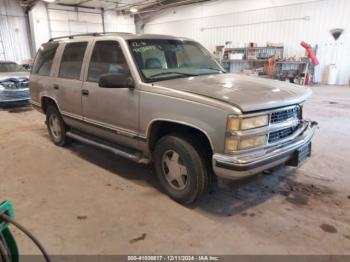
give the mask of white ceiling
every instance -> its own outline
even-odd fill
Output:
[[[59,4],[63,5],[83,7],[94,8],[103,8],[106,10],[116,10],[129,12],[130,8],[134,7],[138,9],[140,13],[147,12],[158,11],[162,9],[167,8],[183,5],[196,3],[203,2],[211,0],[56,0],[53,4]],[[20,2],[23,7],[29,8],[39,1],[45,1],[43,0],[16,0]]]
[[[141,8],[149,6],[147,5],[155,4],[161,2],[160,0],[56,0],[55,3],[58,4],[73,5],[77,6],[92,7],[96,8],[113,9],[128,9],[131,7],[135,6],[137,8]]]

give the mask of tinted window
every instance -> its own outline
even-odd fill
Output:
[[[126,61],[120,46],[118,42],[114,41],[98,41],[95,45],[92,56],[89,69],[88,76],[88,81],[98,82],[100,77],[102,74],[123,73],[128,73],[129,71]]]
[[[58,45],[58,43],[48,43],[43,45],[42,45],[39,50],[33,68],[32,73],[44,76],[48,76],[50,73],[52,64]]]
[[[87,42],[79,42],[77,43],[70,43],[66,44],[62,58],[59,73],[59,77],[73,79],[79,79],[84,56],[87,45]]]

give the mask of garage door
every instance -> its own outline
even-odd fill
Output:
[[[4,47],[1,35],[0,36],[0,60],[6,60],[5,55],[4,48],[3,45]]]
[[[92,9],[82,8],[78,8],[71,10],[66,10],[54,9],[48,8],[49,24],[51,29],[51,33],[52,37],[56,37],[75,34],[79,34],[93,32],[103,32],[103,23],[101,11]]]
[[[6,1],[0,0],[0,60],[8,60],[17,62],[21,63],[31,57],[30,51],[30,47],[28,39],[27,28],[25,17],[25,13],[17,1]]]

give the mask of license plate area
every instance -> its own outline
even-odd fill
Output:
[[[303,164],[306,159],[311,156],[311,142],[309,143],[304,145],[295,151],[292,157],[289,161],[287,161],[286,165],[291,166],[297,167]]]

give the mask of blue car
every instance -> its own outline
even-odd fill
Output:
[[[29,73],[21,66],[14,62],[4,61],[0,61],[0,103],[16,102],[21,101],[25,101],[30,99],[30,94],[28,85],[29,81]]]

